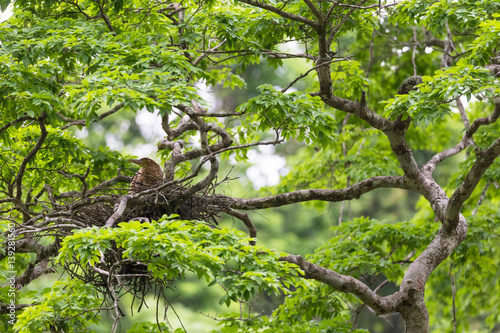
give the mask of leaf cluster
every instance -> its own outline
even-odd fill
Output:
[[[335,126],[336,122],[328,110],[325,110],[324,106],[319,97],[313,97],[309,95],[298,93],[292,93],[286,94],[279,91],[269,85],[263,85],[258,88],[261,94],[238,107],[237,111],[244,112],[250,114],[245,119],[243,123],[244,128],[251,133],[253,131],[266,131],[273,130],[280,134],[282,138],[288,140],[293,138],[299,141],[304,141],[308,144],[314,143],[323,146],[327,146],[336,141]]]
[[[225,229],[214,229],[202,223],[170,219],[165,217],[157,222],[145,223],[134,221],[119,224],[120,228],[104,229],[95,227],[79,230],[64,239],[57,261],[64,265],[71,262],[72,257],[82,265],[99,266],[102,254],[109,250],[114,242],[123,252],[123,258],[141,262],[147,265],[148,272],[153,278],[161,280],[171,280],[181,278],[189,271],[196,273],[199,279],[205,279],[209,285],[221,284],[226,292],[219,302],[228,305],[239,300],[250,300],[252,296],[259,292],[279,293],[286,292],[291,285],[300,284],[297,279],[299,271],[290,264],[279,260],[280,255],[264,248],[248,245],[249,240],[241,232]]]
[[[382,273],[391,281],[395,282],[402,278],[405,271],[403,265],[410,262],[408,256],[418,255],[432,239],[439,226],[435,224],[427,224],[417,225],[407,221],[394,224],[388,224],[369,218],[357,218],[353,220],[331,228],[334,235],[327,243],[317,249],[309,259],[313,262],[323,267],[327,267],[341,274],[346,274],[356,277],[370,276]]]

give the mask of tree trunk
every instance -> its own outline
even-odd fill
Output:
[[[405,324],[405,333],[427,333],[429,329],[429,316],[423,299],[424,295],[422,292],[416,292],[410,295],[410,297],[408,306],[401,310],[401,314],[404,320]]]

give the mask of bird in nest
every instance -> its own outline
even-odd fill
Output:
[[[140,159],[129,159],[128,161],[138,165],[142,167],[134,176],[130,185],[129,193],[137,193],[160,185],[163,181],[163,171],[160,165],[150,158],[145,157]]]

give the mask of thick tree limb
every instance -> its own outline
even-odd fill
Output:
[[[424,27],[422,27],[425,39],[424,42],[426,46],[434,46],[445,49],[444,48],[445,46],[445,41],[443,40],[438,39],[432,35],[432,33]]]
[[[48,258],[57,254],[59,246],[59,242],[57,240],[50,244],[46,246],[41,245],[31,238],[23,238],[16,241],[15,247],[17,253],[33,253],[37,254],[37,259],[41,261],[46,258]],[[3,260],[7,255],[6,253],[0,253],[0,260]]]
[[[175,167],[178,164],[184,161],[195,159],[207,154],[208,152],[212,153],[228,147],[232,144],[232,139],[226,131],[214,123],[205,123],[201,118],[201,113],[204,113],[202,109],[196,112],[191,107],[181,104],[176,107],[191,118],[195,118],[201,125],[192,120],[186,120],[182,119],[180,124],[176,129],[172,129],[171,130],[167,113],[162,119],[162,126],[167,134],[167,139],[163,140],[158,143],[158,150],[173,148],[172,142],[178,137],[189,130],[196,130],[200,131],[203,126],[203,131],[216,133],[221,139],[221,141],[207,147],[205,151],[201,149],[194,149],[171,158],[169,162],[171,164]]]
[[[34,280],[42,275],[51,273],[55,273],[54,268],[47,266],[51,258],[45,258],[36,264],[30,263],[24,272],[20,276],[16,277],[16,285],[21,286],[26,286]]]
[[[208,158],[210,159],[211,167],[208,175],[202,180],[196,184],[190,187],[182,196],[183,197],[188,197],[203,189],[208,187],[217,176],[219,168],[219,163],[216,157],[212,156]]]
[[[323,99],[324,103],[332,107],[344,112],[350,113],[367,122],[367,123],[375,128],[385,132],[389,130],[392,126],[392,122],[380,116],[374,112],[366,106],[363,106],[359,103],[354,101],[348,100],[332,95],[327,98],[328,99]]]
[[[104,2],[103,0],[102,2],[99,0],[94,0],[94,2],[98,5],[100,13],[101,18],[103,19],[110,32],[115,36],[116,36],[116,33],[108,16],[104,10],[103,6]]]
[[[459,215],[457,227],[448,232],[444,226],[418,258],[411,264],[406,272],[400,287],[400,291],[405,297],[402,302],[398,307],[398,312],[400,312],[405,320],[406,328],[405,332],[418,333],[428,331],[429,318],[424,300],[425,285],[430,275],[435,269],[440,264],[446,259],[465,238],[467,234],[467,223],[464,217]]]
[[[303,0],[313,14],[318,20],[319,24],[322,24],[323,22],[323,15],[321,12],[314,4],[311,0]]]
[[[422,181],[421,172],[411,150],[407,144],[405,137],[406,132],[410,125],[411,120],[410,116],[406,121],[402,121],[398,118],[392,125],[390,130],[385,132],[390,142],[391,148],[395,154],[404,172],[405,176],[411,179],[415,182]]]
[[[364,180],[349,187],[342,189],[335,190],[317,189],[311,189],[303,190],[281,194],[269,197],[250,199],[237,199],[233,198],[233,203],[231,208],[246,210],[270,208],[277,207],[294,203],[318,200],[332,202],[336,202],[355,199],[359,198],[361,195],[378,188],[390,188],[411,189],[406,183],[404,177],[400,176],[379,176]]]
[[[295,264],[301,268],[304,271],[306,279],[313,279],[324,283],[339,291],[353,294],[359,298],[363,303],[375,310],[376,314],[384,314],[390,312],[395,311],[395,304],[390,297],[382,297],[378,295],[362,282],[350,276],[343,275],[336,272],[317,265],[304,260],[302,256],[296,255],[291,255],[280,258],[280,260]]]

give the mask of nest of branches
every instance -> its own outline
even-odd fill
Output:
[[[215,229],[220,212],[228,212],[231,203],[227,197],[214,194],[214,190],[219,183],[213,183],[202,191],[190,195],[192,187],[190,182],[162,187],[158,190],[135,194],[128,201],[119,221],[137,221],[147,222],[160,219],[165,215],[177,214],[181,220],[198,221],[195,223],[206,223]],[[104,295],[111,296],[113,292],[111,286],[123,288],[131,292],[143,302],[144,296],[150,292],[161,293],[165,287],[174,288],[173,281],[167,281],[154,278],[148,273],[146,264],[123,257],[123,249],[114,244],[111,248],[102,253],[100,261],[93,266],[83,267],[78,260],[66,260],[65,271],[72,277],[94,286]],[[73,209],[71,218],[82,223],[82,227],[102,227],[109,226],[110,219],[119,209],[119,204],[106,201],[79,206]]]
[[[159,220],[162,216],[175,214],[179,216],[179,219],[202,221],[212,226],[216,226],[219,213],[227,211],[230,205],[226,197],[213,194],[214,187],[210,189],[206,189],[203,193],[198,193],[191,195],[185,195],[189,188],[189,184],[185,185],[172,185],[152,193],[147,194],[128,203],[127,206],[120,219],[122,221],[130,221],[134,220],[145,221]],[[97,226],[104,227],[109,219],[115,212],[117,205],[109,202],[97,202],[74,209],[74,219],[79,221],[87,227]]]

